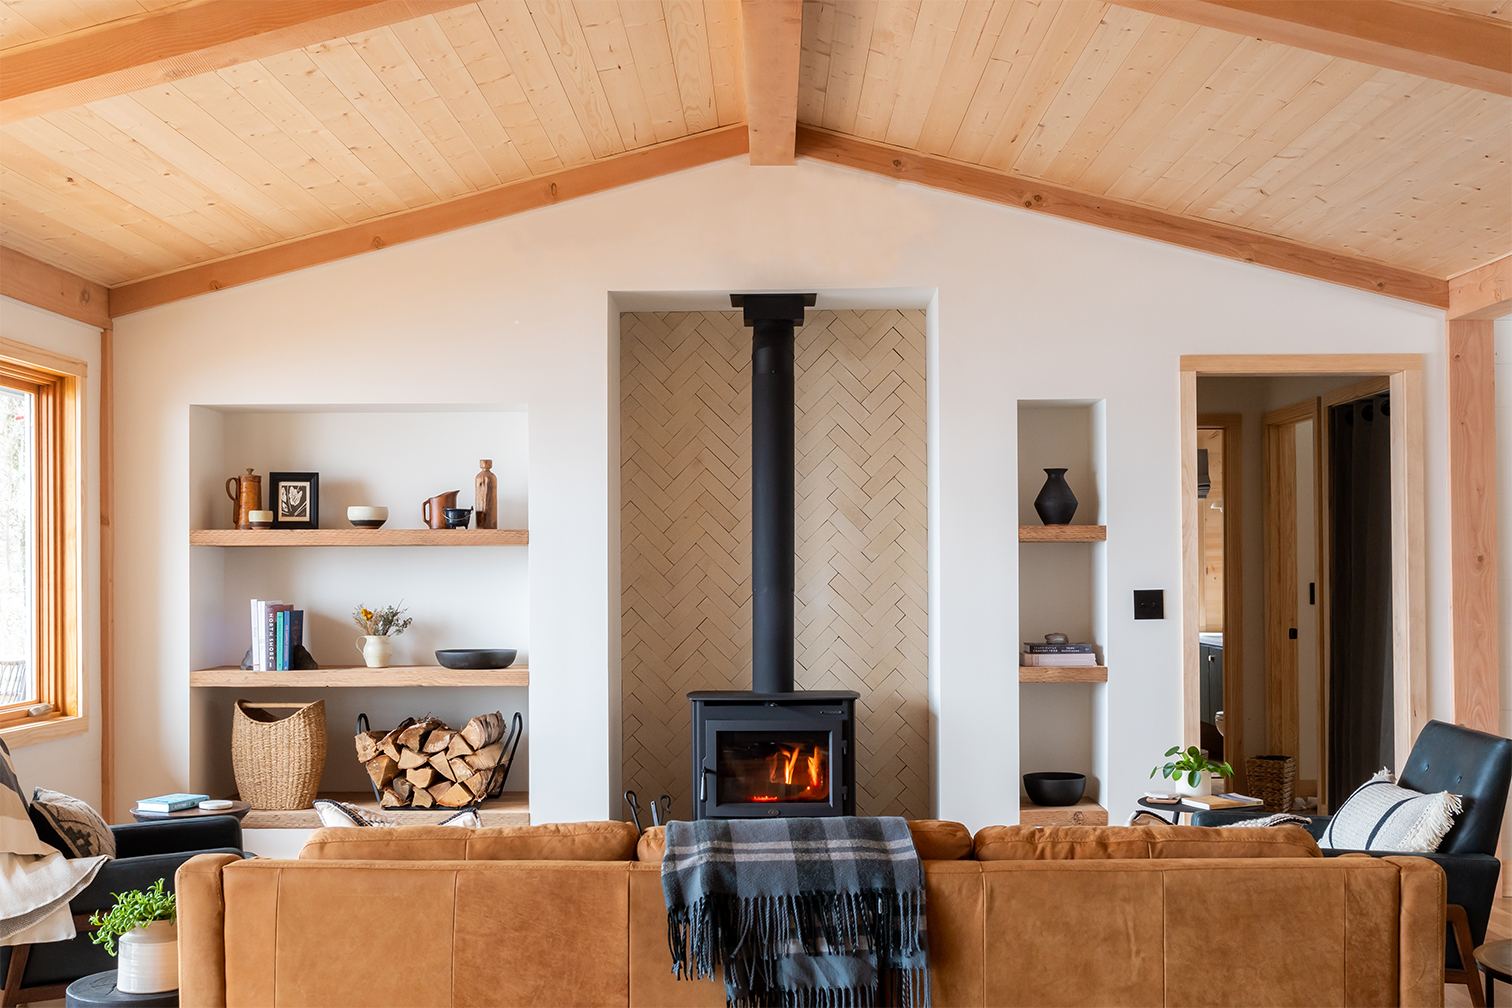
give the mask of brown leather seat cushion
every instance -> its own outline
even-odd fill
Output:
[[[937,820],[907,820],[917,853],[921,860],[963,860],[972,858],[972,836],[964,825],[957,822]],[[642,862],[661,863],[665,849],[665,826],[648,828],[640,838],[636,848],[637,859]]]
[[[298,855],[303,860],[378,860],[416,861],[455,860],[634,861],[636,854],[636,831],[630,823],[607,822],[555,823],[517,827],[489,827],[477,829],[448,826],[422,826],[323,828],[313,831]]]
[[[979,831],[974,838],[974,855],[978,861],[1019,860],[1323,857],[1315,840],[1299,825],[1261,828],[1173,826],[1166,827],[990,826]]]

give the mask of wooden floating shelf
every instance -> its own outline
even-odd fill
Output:
[[[379,529],[337,528],[333,529],[285,529],[251,530],[229,529],[190,530],[191,546],[249,547],[260,546],[337,546],[341,547],[408,546],[528,546],[529,534],[527,529]]]
[[[392,666],[387,668],[349,667],[332,667],[306,671],[295,670],[274,672],[240,669],[234,665],[190,671],[191,687],[225,687],[248,688],[288,687],[299,688],[350,687],[466,687],[529,686],[529,666],[512,666],[504,669],[458,670],[435,666]]]
[[[323,792],[318,796],[350,803],[372,813],[406,825],[434,825],[457,813],[460,809],[381,809],[372,793],[368,792]],[[499,797],[487,800],[480,806],[480,816],[484,827],[530,825],[528,792],[504,792]],[[243,829],[312,829],[322,826],[317,810],[311,808],[294,810],[250,810],[242,822]]]
[[[1020,683],[1060,682],[1085,683],[1101,683],[1107,681],[1108,671],[1106,666],[1020,666]]]
[[[1058,807],[1037,806],[1026,797],[1020,797],[1020,825],[1035,826],[1075,825],[1080,826],[1107,826],[1109,812],[1090,798],[1084,797],[1075,805]]]
[[[1038,526],[1022,525],[1019,528],[1019,542],[1098,542],[1106,540],[1106,525],[1082,525]]]

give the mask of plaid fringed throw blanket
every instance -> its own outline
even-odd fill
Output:
[[[923,1008],[929,1004],[923,872],[904,819],[838,817],[761,820],[710,820],[668,823],[662,875],[672,956],[678,978],[713,976],[716,965],[723,966],[728,1008],[868,1008],[887,1005]]]

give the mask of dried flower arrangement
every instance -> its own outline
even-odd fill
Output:
[[[395,636],[401,633],[411,625],[413,618],[402,618],[407,609],[403,608],[401,599],[401,606],[388,606],[375,611],[359,606],[353,613],[354,622],[360,627],[365,635]]]

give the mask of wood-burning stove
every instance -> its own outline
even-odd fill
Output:
[[[815,305],[815,294],[732,294],[732,306],[743,309],[745,324],[752,327],[752,579],[754,691],[705,691],[692,693],[694,818],[797,817],[854,815],[854,702],[860,695],[850,691],[794,691],[795,485],[794,442],[794,331],[804,318],[804,307]]]
[[[691,692],[693,733],[694,818],[801,817],[855,815],[853,705],[859,694],[849,691],[814,691],[775,693],[736,691]]]

